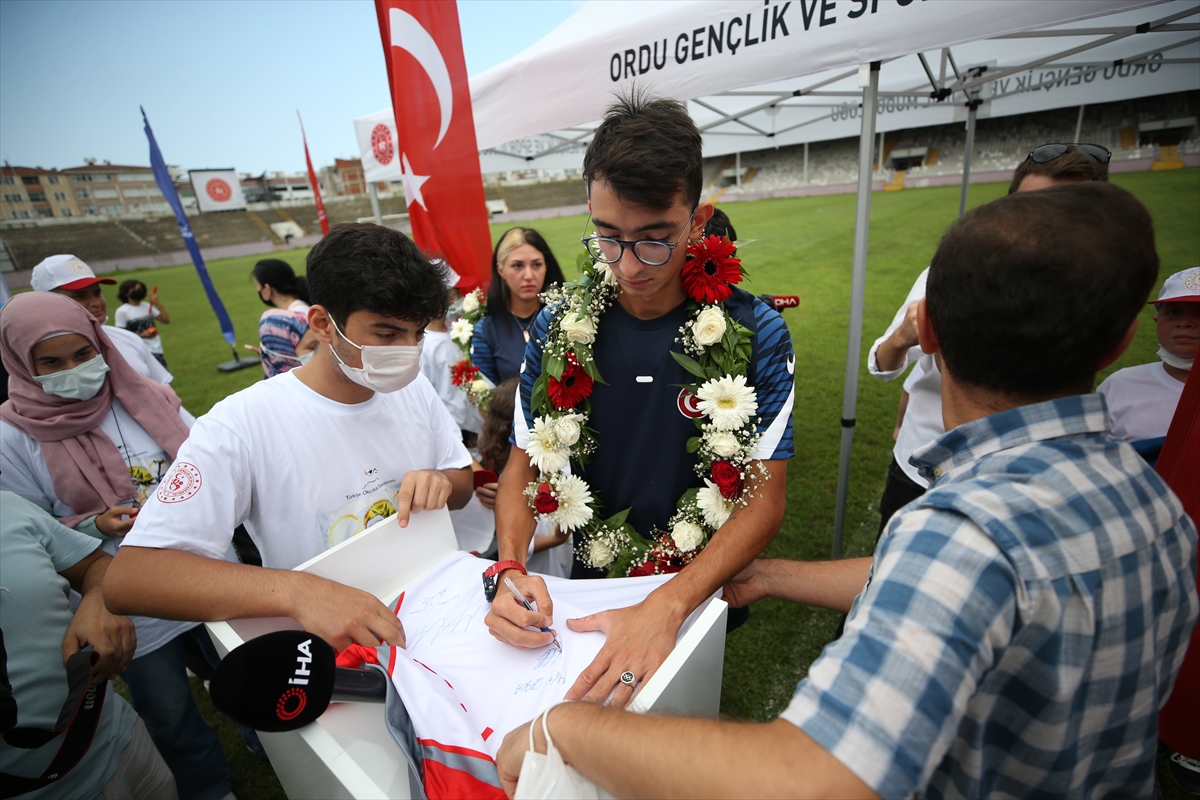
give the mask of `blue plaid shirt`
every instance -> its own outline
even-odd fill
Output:
[[[913,462],[931,483],[931,490],[894,517],[877,549],[870,579],[852,608],[843,637],[826,647],[782,716],[811,736],[882,796],[1152,796],[1159,710],[1169,694],[1196,618],[1196,528],[1173,493],[1130,446],[1107,435],[1107,410],[1100,395],[1082,395],[1011,409],[958,427],[914,454]]]

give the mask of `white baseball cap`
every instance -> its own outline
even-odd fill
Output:
[[[448,288],[455,288],[461,279],[461,277],[443,258],[434,258],[431,263],[438,264],[444,267],[446,271],[445,284]]]
[[[1161,289],[1157,299],[1149,304],[1156,304],[1166,302],[1200,302],[1200,267],[1193,267],[1176,273],[1167,278]]]
[[[115,285],[116,281],[109,278],[98,278],[87,264],[73,255],[62,254],[48,257],[34,267],[31,277],[31,285],[34,291],[50,291],[55,289],[78,290],[97,284]]]

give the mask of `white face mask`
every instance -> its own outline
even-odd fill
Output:
[[[330,321],[338,335],[350,345],[360,350],[362,368],[348,367],[337,354],[335,348],[330,348],[347,378],[359,385],[377,392],[390,393],[402,389],[414,380],[420,372],[420,362],[423,340],[415,346],[361,346],[349,340],[341,331],[331,315]]]
[[[1160,345],[1157,354],[1160,359],[1168,365],[1180,369],[1190,371],[1195,359],[1185,359],[1172,354]]]
[[[61,371],[46,375],[34,375],[33,378],[41,385],[46,393],[66,399],[82,401],[93,398],[102,387],[109,368],[102,355],[97,354],[94,358],[72,369]]]

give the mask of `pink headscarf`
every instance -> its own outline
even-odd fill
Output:
[[[118,398],[135,420],[173,460],[189,431],[177,413],[182,403],[171,388],[140,375],[128,363],[104,333],[100,323],[77,302],[51,292],[32,292],[15,296],[0,309],[0,356],[10,376],[9,399],[0,406],[0,417],[39,442],[59,500],[76,512],[61,521],[70,526],[122,503],[134,494],[132,479],[117,447],[98,427],[111,410],[113,400]],[[34,378],[33,346],[52,334],[63,332],[79,334],[91,343],[104,358],[110,370],[100,391],[91,400],[75,401],[47,394]]]

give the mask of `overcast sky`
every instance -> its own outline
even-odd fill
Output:
[[[149,165],[148,149],[138,109],[143,104],[167,162],[187,169],[233,167],[244,172],[305,169],[296,109],[302,113],[314,164],[318,169],[336,158],[358,157],[352,119],[391,106],[375,5],[369,0],[303,0],[134,2],[45,0],[0,0],[0,160],[19,166],[62,168],[81,165],[86,156],[121,164]],[[521,52],[559,24],[581,5],[581,0],[457,0],[468,73],[473,76]]]

